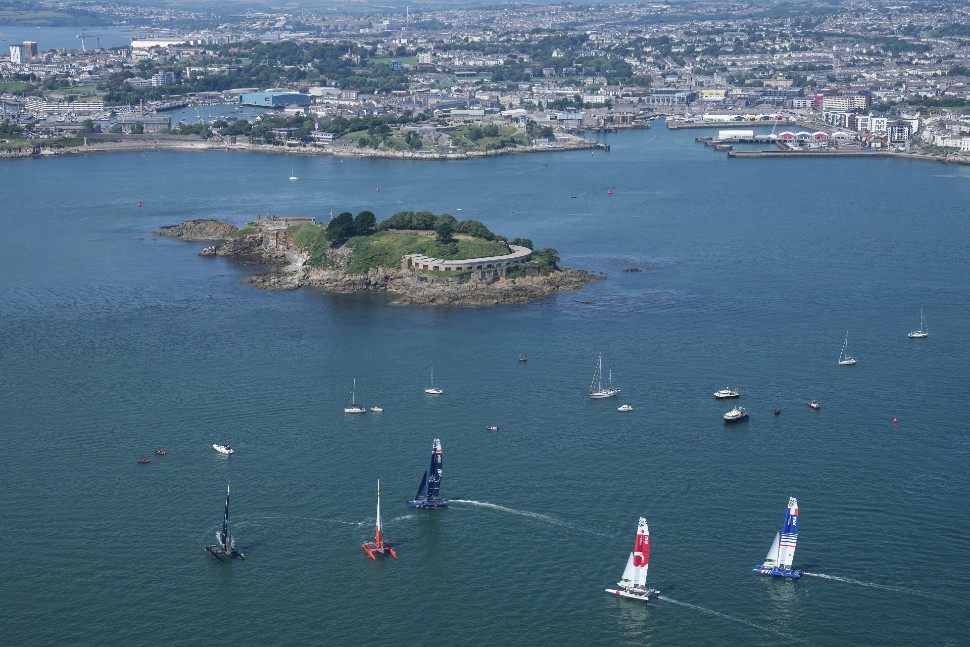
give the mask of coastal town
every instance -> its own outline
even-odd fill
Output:
[[[940,156],[948,161],[970,161],[970,9],[958,3],[893,3],[875,1],[819,7],[769,3],[535,5],[494,8],[405,7],[400,11],[271,10],[225,15],[181,8],[93,5],[69,13],[67,3],[36,3],[79,24],[76,48],[45,48],[40,28],[38,41],[7,43],[0,61],[0,153],[30,154],[81,147],[130,145],[150,140],[152,145],[226,148],[239,147],[322,154],[368,154],[435,158],[598,146],[584,134],[647,127],[662,117],[670,127],[707,126],[718,129],[720,140],[754,140],[753,125],[772,128],[764,142],[791,151],[888,151]],[[101,48],[96,25],[124,25],[133,35],[127,46]],[[173,111],[196,105],[224,106],[223,114],[212,120],[172,120]]]

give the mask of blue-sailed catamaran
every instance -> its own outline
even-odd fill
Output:
[[[245,559],[244,554],[236,549],[231,534],[229,519],[229,485],[227,482],[227,493],[225,505],[224,518],[223,526],[221,532],[216,532],[217,543],[206,547],[207,551],[221,561],[232,558]]]
[[[777,533],[763,564],[757,566],[753,569],[755,573],[766,574],[795,579],[799,579],[803,571],[792,569],[793,558],[796,546],[798,531],[798,507],[796,497],[790,497],[785,519],[781,532]]]
[[[442,473],[442,452],[440,440],[434,439],[429,470],[423,476],[415,497],[407,502],[409,508],[440,508],[449,506],[448,500],[440,498],[440,489]]]

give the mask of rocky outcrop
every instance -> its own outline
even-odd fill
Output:
[[[322,267],[309,267],[306,253],[294,247],[289,231],[278,229],[264,230],[257,227],[255,233],[234,237],[202,250],[201,255],[229,257],[244,262],[258,264],[269,270],[247,278],[247,282],[264,289],[285,290],[309,287],[336,293],[382,292],[391,295],[396,303],[463,306],[526,303],[561,292],[576,290],[586,283],[604,278],[579,270],[564,268],[546,276],[530,276],[512,279],[502,278],[490,282],[449,280],[439,281],[423,279],[408,270],[380,267],[371,269],[361,275],[346,271],[350,250],[344,248],[330,249]]]
[[[177,238],[188,241],[204,241],[225,240],[238,230],[236,226],[215,220],[205,219],[188,220],[180,224],[164,226],[152,234],[156,236]]]

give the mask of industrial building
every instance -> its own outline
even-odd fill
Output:
[[[309,106],[312,98],[308,95],[294,92],[268,90],[270,91],[245,93],[240,95],[240,103],[245,105],[272,108],[276,108],[290,105]]]

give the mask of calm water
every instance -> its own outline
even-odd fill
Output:
[[[612,150],[441,163],[222,154],[138,153],[0,163],[5,241],[0,260],[0,541],[4,548],[0,633],[9,644],[349,644],[769,645],[956,645],[965,643],[970,577],[961,567],[969,547],[959,516],[970,490],[964,389],[970,363],[968,263],[970,168],[886,160],[732,160],[692,142],[697,133],[656,130],[611,136]],[[453,309],[390,306],[383,298],[261,291],[239,283],[247,268],[196,256],[201,245],[151,238],[152,229],[189,218],[215,217],[241,224],[261,213],[316,216],[366,209],[384,218],[401,209],[428,209],[482,220],[496,231],[559,249],[564,263],[608,274],[609,279],[540,303],[512,307]],[[650,583],[669,597],[644,606],[603,593],[621,574],[640,514],[648,518],[653,537]],[[791,583],[754,575],[793,495],[799,498],[802,530],[795,562],[815,576]],[[436,436],[444,445],[443,493],[456,501],[448,511],[410,511],[403,503],[417,487]],[[221,565],[203,552],[221,521],[223,491],[231,478],[236,536],[247,561]],[[400,559],[374,563],[359,548],[372,534],[375,480],[382,478],[384,528]],[[589,401],[585,393],[600,351],[623,392],[617,401]],[[728,384],[740,390],[751,421],[727,428],[711,392]],[[383,405],[384,414],[343,415],[355,377],[358,402]],[[923,306],[932,336],[915,342],[904,335],[917,325]],[[847,329],[854,368],[835,365]],[[215,453],[210,444],[228,439],[238,451],[230,459]],[[160,446],[169,452],[146,466],[134,462]],[[424,396],[432,366],[442,397]]]
[[[100,39],[100,46],[105,49],[113,47],[130,46],[132,38],[138,36],[120,26],[64,27],[35,27],[16,25],[6,25],[0,24],[0,34],[11,44],[27,41],[37,42],[39,51],[64,48],[81,50],[80,34],[84,31],[85,37],[85,46],[89,52],[96,48]]]

